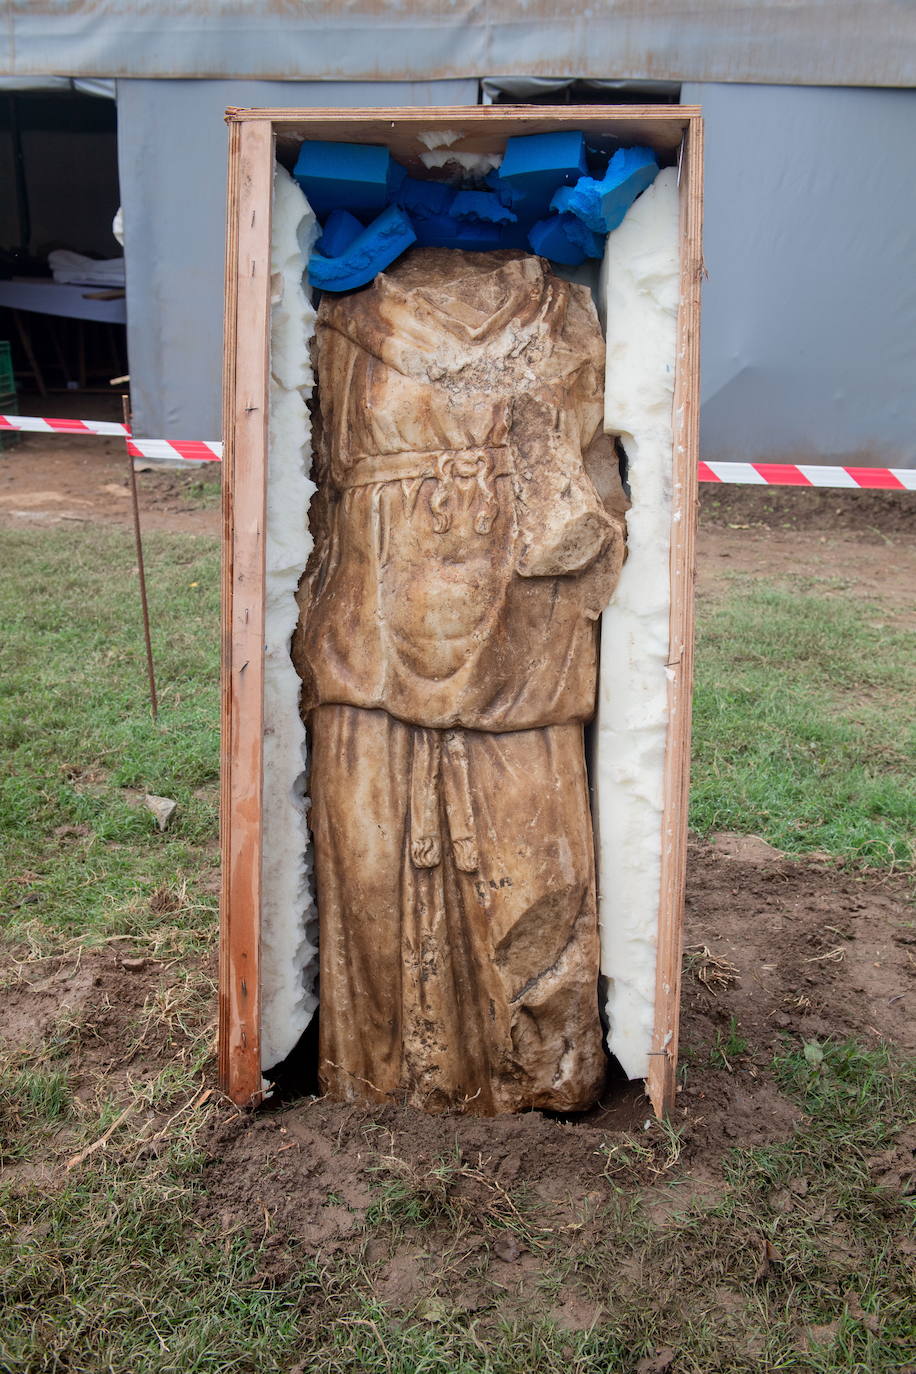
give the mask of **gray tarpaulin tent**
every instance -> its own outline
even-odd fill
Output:
[[[225,140],[222,112],[226,106],[477,104],[483,78],[535,76],[680,83],[682,102],[702,105],[707,127],[706,248],[703,355],[703,451],[708,458],[854,461],[916,466],[916,240],[912,233],[916,195],[916,8],[882,0],[801,0],[791,6],[717,0],[609,0],[601,7],[555,0],[425,3],[420,0],[304,0],[283,8],[228,0],[204,6],[191,0],[75,0],[64,8],[50,0],[0,0],[0,72],[117,78],[120,171],[128,271],[129,350],[136,426],[141,434],[188,439],[218,437]]]

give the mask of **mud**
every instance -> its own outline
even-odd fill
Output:
[[[100,522],[126,526],[130,519],[125,449],[121,440],[24,434],[0,452],[0,525],[52,525]],[[736,542],[747,548],[767,533],[801,533],[816,553],[838,536],[841,543],[902,546],[916,531],[916,503],[912,493],[715,485],[700,484],[700,528],[711,532],[750,531],[757,539],[740,536]],[[216,494],[221,479],[219,462],[186,471],[154,468],[139,472],[140,498],[145,527],[217,535],[221,523]],[[121,420],[117,397],[21,398],[21,411]],[[776,564],[789,566],[796,540],[777,540]]]
[[[380,1298],[400,1308],[421,1300],[435,1274],[454,1302],[471,1312],[529,1302],[572,1331],[600,1321],[602,1310],[571,1277],[544,1309],[538,1236],[541,1227],[568,1240],[571,1274],[588,1275],[589,1246],[639,1184],[650,1219],[664,1225],[688,1200],[718,1197],[726,1151],[787,1139],[800,1115],[772,1075],[772,1055],[786,1045],[850,1037],[915,1049],[916,924],[903,879],[856,876],[827,860],[792,861],[754,836],[723,835],[690,848],[679,1085],[673,1138],[654,1125],[640,1084],[613,1084],[601,1106],[584,1117],[560,1121],[536,1113],[488,1120],[428,1116],[406,1108],[364,1109],[306,1096],[245,1115],[219,1096],[210,1062],[200,1141],[206,1160],[198,1205],[201,1219],[264,1242],[260,1262],[267,1280],[300,1271],[303,1257],[341,1256],[374,1266]],[[67,1068],[77,1097],[104,1091],[117,1101],[191,1051],[191,1035],[212,1034],[216,995],[208,989],[216,959],[192,967],[154,956],[141,942],[115,940],[104,946],[38,960],[27,950],[9,952],[0,980],[0,1052],[36,1051]],[[913,495],[703,487],[699,546],[700,596],[718,596],[736,574],[814,583],[819,594],[873,598],[891,618],[913,614],[907,590],[916,572]],[[0,454],[0,524],[110,523],[127,527],[130,518],[123,447],[116,441],[35,438]],[[140,475],[144,527],[217,536],[220,516],[210,488],[221,477],[216,466],[187,473],[156,471]],[[904,1132],[894,1148],[866,1161],[876,1184],[896,1196],[912,1186],[914,1140]],[[64,1183],[63,1165],[53,1159],[11,1168],[23,1185],[34,1176],[50,1189]],[[853,1271],[858,1258],[838,1230],[834,1245]],[[663,1347],[645,1370],[671,1365]]]
[[[675,1182],[651,1204],[660,1215],[715,1187],[727,1149],[786,1140],[800,1111],[780,1090],[772,1072],[772,1055],[787,1045],[850,1037],[915,1051],[916,924],[904,879],[855,876],[826,861],[794,862],[754,836],[722,835],[690,847],[676,1147],[653,1121],[641,1084],[612,1083],[601,1106],[582,1116],[560,1120],[538,1113],[488,1119],[429,1116],[408,1107],[365,1108],[308,1096],[242,1114],[217,1093],[212,1061],[206,1085],[213,1089],[200,1142],[206,1158],[198,1211],[226,1231],[266,1238],[263,1264],[281,1269],[306,1255],[382,1258],[367,1251],[366,1225],[408,1198],[432,1230],[446,1218],[462,1247],[455,1278],[481,1270],[522,1283],[533,1256],[525,1250],[501,1255],[493,1246],[510,1243],[508,1225],[524,1236],[516,1206],[541,1224],[573,1234],[620,1187]],[[0,991],[0,1049],[65,1056],[76,1097],[147,1081],[189,1052],[189,1031],[212,1033],[214,1003],[207,990],[215,969],[156,957],[131,939],[45,959],[10,957]],[[400,1302],[421,1279],[424,1263],[396,1245],[384,1258],[381,1283]],[[891,1188],[905,1187],[913,1151],[902,1149],[870,1162],[877,1180]],[[567,1322],[584,1319],[573,1296],[557,1309]]]

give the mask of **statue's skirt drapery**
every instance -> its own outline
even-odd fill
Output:
[[[533,1107],[572,1111],[592,1105],[605,1072],[596,996],[598,949],[593,853],[581,726],[576,723],[518,732],[418,732],[382,711],[326,704],[315,709],[312,722],[312,827],[318,853],[318,902],[323,914],[320,948],[320,1052],[323,1083],[336,1097],[385,1099],[408,1092],[411,1101],[432,1111],[456,1107],[488,1114]],[[418,867],[412,854],[414,821],[430,827],[415,794],[422,791],[436,815],[439,844],[429,867]],[[434,733],[442,737],[433,768],[417,740]],[[471,796],[471,835],[460,795],[465,770]]]
[[[592,484],[587,458],[601,449],[603,342],[589,292],[556,278],[532,255],[416,249],[366,291],[321,302],[316,336],[320,407],[316,470],[319,490],[311,514],[316,548],[300,593],[302,617],[293,645],[311,735],[310,794],[320,928],[320,1076],[326,1088],[341,1098],[405,1098],[428,1109],[492,1113],[534,1107],[574,1111],[594,1102],[605,1070],[597,1005],[598,947],[593,844],[583,750],[583,725],[594,713],[597,619],[620,568],[622,540]]]

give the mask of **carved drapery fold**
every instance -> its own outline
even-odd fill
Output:
[[[429,1108],[492,1112],[539,1106],[571,1111],[594,1100],[604,1071],[597,1003],[598,948],[593,853],[581,729],[595,709],[597,619],[623,560],[621,528],[597,496],[582,455],[595,448],[602,417],[603,342],[589,292],[553,276],[543,261],[528,254],[415,250],[363,292],[321,301],[316,338],[320,409],[315,552],[301,590],[302,620],[293,644],[312,735],[312,819],[321,934],[321,1074],[328,1089],[342,1096],[405,1097]]]

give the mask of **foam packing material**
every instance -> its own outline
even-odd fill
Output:
[[[315,246],[316,252],[330,258],[335,258],[347,251],[365,230],[362,222],[348,211],[341,209],[337,209],[332,211],[325,221],[323,230]]]
[[[499,170],[499,180],[523,195],[547,199],[560,185],[572,183],[587,172],[584,134],[579,131],[559,131],[533,135],[509,137]]]
[[[669,619],[669,537],[672,509],[673,395],[679,291],[679,240],[677,174],[674,168],[662,171],[607,240],[598,294],[606,331],[605,430],[619,436],[628,456],[632,506],[628,514],[628,554],[613,601],[602,619],[598,707],[593,735],[592,780],[598,859],[599,914],[609,1047],[630,1079],[647,1075],[654,1020],[656,944],[660,891],[664,771],[667,730]]]
[[[326,257],[316,250],[309,259],[308,278],[311,284],[326,291],[343,292],[365,285],[387,267],[418,239],[407,215],[396,205],[391,204],[347,245],[336,257]],[[334,217],[333,212],[328,221],[329,227]]]
[[[456,217],[482,221],[490,221],[498,223],[515,221],[517,217],[508,207],[503,205],[496,194],[490,191],[463,190],[455,193],[450,212]]]
[[[310,882],[311,858],[306,821],[306,734],[299,712],[300,682],[290,658],[290,642],[298,615],[295,594],[312,543],[308,527],[308,505],[315,486],[310,479],[311,435],[307,402],[314,384],[309,351],[316,315],[303,285],[303,271],[320,230],[303,192],[280,165],[275,171],[271,244],[271,322],[269,442],[267,496],[265,665],[264,699],[263,856],[261,888],[260,984],[261,1002],[261,1065],[267,1071],[285,1058],[307,1026],[317,1004],[317,918]]]
[[[528,241],[533,251],[548,258],[554,263],[572,266],[580,265],[586,257],[603,258],[604,240],[587,228],[581,221],[571,214],[550,215],[536,223],[529,232]]]
[[[598,700],[591,761],[598,856],[599,906],[609,1047],[631,1079],[646,1075],[654,1021],[655,945],[659,902],[663,776],[667,726],[668,550],[671,511],[672,407],[679,284],[677,172],[662,172],[608,239],[600,278],[599,304],[607,334],[605,429],[620,436],[629,456],[633,508],[628,516],[629,554],[612,605],[603,615]],[[303,194],[280,167],[275,180],[272,268],[275,290],[271,322],[271,400],[268,499],[264,816],[261,952],[262,1066],[269,1069],[290,1053],[317,1005],[317,917],[310,886],[311,860],[305,797],[306,739],[299,712],[299,681],[289,658],[290,637],[296,622],[295,589],[312,545],[307,522],[311,442],[307,401],[313,385],[308,352],[315,315],[301,280],[319,230]]]
[[[306,140],[301,146],[293,174],[317,214],[324,215],[339,207],[354,212],[378,212],[406,175],[405,169],[393,161],[387,147],[315,140]]]
[[[657,175],[658,165],[652,149],[637,147],[618,150],[611,159],[603,180],[583,176],[573,185],[559,187],[551,201],[551,209],[561,213],[568,212],[576,216],[592,231],[603,235],[620,225],[632,203],[650,185]]]

